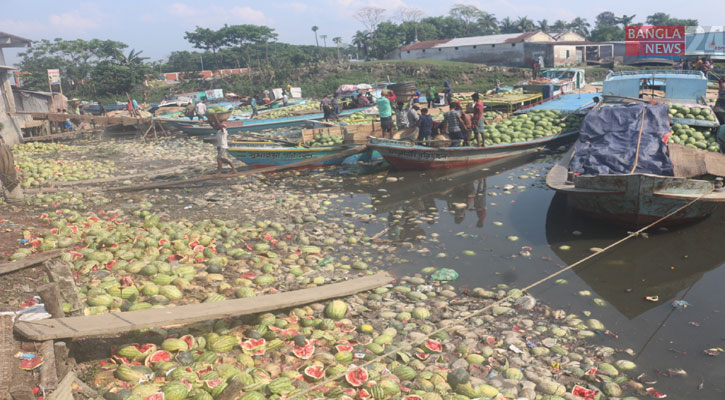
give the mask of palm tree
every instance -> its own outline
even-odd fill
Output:
[[[359,51],[361,51],[364,57],[367,57],[368,49],[368,43],[370,39],[370,34],[366,31],[357,31],[355,35],[353,36],[352,40],[352,44],[356,46]]]
[[[319,35],[321,36],[319,37],[323,39],[324,46],[326,49],[326,38],[329,36],[325,34],[321,34],[323,35]]]
[[[625,14],[623,14],[621,18],[616,18],[617,22],[623,25],[623,27],[630,25],[636,16],[636,14],[630,15],[632,16],[628,16]]]
[[[313,31],[315,35],[316,45],[318,47],[319,47],[319,43],[317,35],[317,30],[318,32],[319,28],[318,26],[312,26],[311,30]]]
[[[485,12],[483,12],[481,16],[478,18],[477,22],[481,30],[485,33],[498,33],[498,26],[496,17],[492,14]]]
[[[535,28],[534,22],[525,16],[523,17],[519,17],[515,24],[520,32],[526,32],[534,30]]]
[[[559,19],[555,21],[553,25],[551,27],[552,31],[557,32],[562,32],[568,29],[568,24],[564,21]]]
[[[119,52],[118,59],[119,64],[128,66],[135,65],[139,65],[143,63],[143,61],[148,59],[148,57],[141,57],[140,55],[144,50],[138,51],[133,49],[129,51],[128,55],[125,55]]]
[[[589,34],[589,29],[590,25],[586,20],[586,19],[580,17],[576,17],[569,25],[569,27],[576,32],[584,36],[588,36]]]
[[[332,40],[335,44],[336,45],[337,55],[338,61],[340,58],[339,49],[342,42],[342,38],[340,37],[336,37],[332,38]]]
[[[547,19],[544,19],[537,22],[537,28],[544,32],[548,32],[550,28],[549,24]]]
[[[505,17],[505,18],[501,20],[499,24],[500,32],[503,33],[513,33],[517,32],[517,26],[509,17]]]

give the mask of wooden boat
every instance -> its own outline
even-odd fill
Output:
[[[230,143],[229,153],[234,157],[242,161],[246,164],[254,168],[283,165],[314,158],[331,155],[344,152],[352,147],[351,145],[343,145],[316,147],[288,146],[275,143],[264,142],[254,143],[247,142],[243,143],[235,143]],[[373,151],[368,150],[349,156],[342,156],[306,166],[303,168],[312,168],[336,165],[349,164],[364,161],[371,161],[375,159],[380,159],[380,154],[376,155]]]
[[[384,159],[397,169],[408,170],[422,170],[444,168],[456,168],[488,163],[498,160],[518,156],[537,151],[549,145],[561,144],[573,141],[578,133],[577,130],[523,142],[491,145],[484,147],[448,147],[440,148],[417,145],[409,141],[374,138],[369,139],[368,147],[378,151]]]
[[[556,191],[567,195],[570,206],[585,214],[627,226],[643,226],[654,222],[693,201],[697,201],[681,211],[663,221],[660,225],[673,225],[693,222],[708,217],[719,203],[725,202],[725,191],[716,191],[712,181],[694,178],[708,174],[719,176],[725,175],[725,158],[722,154],[703,151],[669,143],[667,147],[669,158],[674,167],[674,176],[668,176],[646,173],[633,173],[586,175],[572,175],[568,169],[575,150],[573,149],[555,165],[547,175],[546,184]],[[604,92],[615,96],[605,96],[600,108],[630,102],[636,102],[641,95],[646,95],[651,89],[642,88],[642,79],[653,81],[660,80],[664,82],[664,98],[656,98],[667,102],[692,104],[705,95],[707,80],[700,72],[650,71],[644,72],[629,72],[610,74],[604,84]],[[639,132],[632,132],[632,137],[636,137]]]

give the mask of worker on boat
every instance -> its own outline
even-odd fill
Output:
[[[282,100],[283,106],[287,106],[289,103],[289,98],[286,92],[283,92],[282,96]]]
[[[429,110],[426,108],[421,109],[421,115],[418,121],[418,125],[419,131],[417,141],[422,144],[430,142],[432,136],[433,128],[434,123],[432,117],[428,113]]]
[[[461,119],[461,132],[463,140],[463,146],[470,146],[470,137],[473,129],[472,121],[470,115],[462,109],[460,102],[456,102],[456,108],[459,112]]]
[[[334,115],[334,119],[337,121],[340,110],[340,100],[339,96],[336,92],[333,96],[331,103],[332,105],[332,110]]]
[[[446,104],[450,106],[452,101],[452,96],[453,90],[451,85],[449,81],[445,81],[444,84],[444,91]]]
[[[397,129],[405,129],[409,127],[409,124],[407,110],[403,102],[398,102],[395,110]]]
[[[206,104],[200,101],[196,104],[195,108],[195,112],[199,120],[202,120],[206,114],[207,108]]]
[[[359,107],[364,107],[370,104],[370,102],[367,97],[363,94],[362,93],[358,95],[357,99],[357,103]]]
[[[463,125],[459,111],[461,107],[459,103],[454,103],[450,105],[450,110],[444,114],[443,130],[448,133],[451,147],[456,147],[460,145],[463,138],[461,128]]]
[[[484,114],[485,107],[483,103],[480,99],[480,95],[477,93],[472,94],[472,99],[474,103],[473,108],[472,124],[473,128],[473,140],[477,142],[478,146],[483,147],[485,146],[485,142],[484,138],[485,132],[485,123],[483,114]]]
[[[226,123],[221,123],[216,133],[217,155],[217,175],[221,175],[222,171],[223,163],[228,164],[231,168],[231,173],[236,173],[237,171],[234,165],[231,157],[228,151],[228,134],[227,127]]]
[[[381,121],[382,137],[385,137],[385,132],[389,133],[391,139],[392,138],[393,124],[392,113],[392,109],[390,101],[386,97],[382,96],[376,100],[378,111]]]
[[[193,103],[189,103],[185,106],[185,110],[184,114],[191,120],[195,119],[194,118],[194,110],[195,108]]]
[[[332,102],[328,94],[321,100],[320,105],[321,109],[323,112],[323,117],[325,121],[329,121],[333,119],[333,115]]]
[[[416,127],[418,124],[419,117],[418,110],[419,110],[419,106],[414,104],[415,105],[410,106],[410,103],[409,106],[407,110],[407,115],[408,119],[409,127]]]
[[[256,98],[253,96],[252,96],[250,101],[250,105],[252,109],[252,114],[250,118],[253,118],[257,116],[258,115],[257,102]]]
[[[426,92],[426,96],[427,104],[428,108],[431,109],[435,107],[435,102],[436,92],[432,85],[429,85],[429,87]]]

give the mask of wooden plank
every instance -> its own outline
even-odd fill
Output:
[[[13,322],[13,315],[2,315],[0,318],[0,359],[5,360],[4,362],[0,362],[0,395],[5,396],[12,384],[13,373],[17,367],[17,363],[10,362],[15,352],[16,341],[14,339],[12,330]]]
[[[37,289],[38,293],[42,300],[45,308],[50,313],[53,318],[61,318],[65,316],[63,311],[60,292],[56,283],[52,282],[41,286]]]
[[[54,346],[52,340],[48,340],[43,342],[40,348],[40,352],[39,352],[43,359],[43,363],[40,368],[40,385],[47,390],[54,390],[59,386],[55,360]]]
[[[182,184],[188,184],[212,180],[225,179],[241,176],[261,173],[272,172],[302,167],[311,164],[337,158],[344,157],[359,153],[365,150],[366,146],[362,145],[341,152],[288,164],[241,171],[234,173],[229,173],[221,175],[205,175],[194,178],[172,181],[146,184],[131,186],[116,187],[103,189],[109,191],[129,191],[151,189],[161,188],[174,186]]]
[[[8,263],[0,264],[0,275],[15,271],[41,263],[49,260],[59,255],[64,249],[56,249],[45,252],[39,253],[32,255],[26,257],[19,260],[13,261]]]
[[[81,315],[83,309],[78,295],[70,264],[67,262],[56,258],[44,262],[44,268],[49,281],[50,282],[57,285],[62,301],[71,305],[70,316]]]
[[[229,300],[220,302],[193,304],[174,307],[97,315],[72,317],[34,321],[21,321],[16,323],[14,328],[17,333],[29,339],[39,341],[66,338],[83,338],[112,335],[154,327],[195,323],[203,321],[253,314],[283,309],[334,298],[350,295],[382,286],[391,282],[395,279],[385,271],[373,275],[324,286],[249,298]]]
[[[75,373],[69,372],[60,382],[55,390],[47,396],[47,400],[74,400],[73,393],[73,384],[76,379]]]

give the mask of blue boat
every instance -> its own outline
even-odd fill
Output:
[[[315,158],[341,153],[353,147],[348,145],[341,145],[317,147],[287,146],[274,143],[264,142],[230,142],[229,154],[254,168],[260,168],[290,164]],[[348,156],[343,156],[307,165],[301,168],[312,168],[348,164],[359,162],[378,160],[382,159],[381,154],[368,149],[363,152]]]

